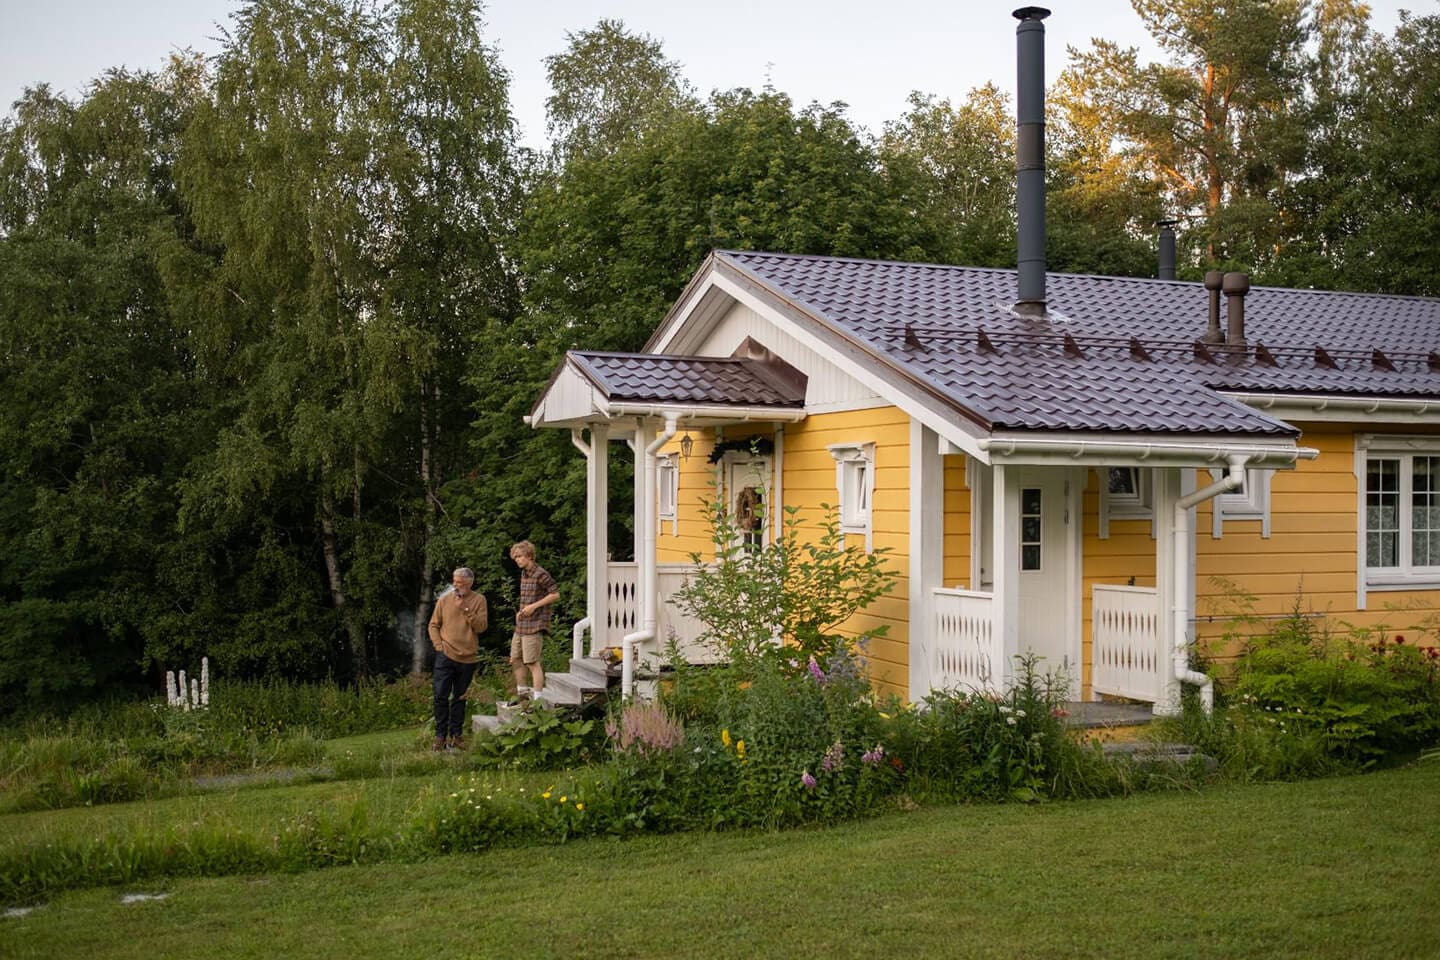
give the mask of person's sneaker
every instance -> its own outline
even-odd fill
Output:
[[[442,736],[435,736],[432,746],[432,752],[443,752],[447,746],[446,738]]]
[[[516,701],[523,701],[529,699],[532,694],[531,688],[527,686],[517,686],[516,693]]]
[[[531,690],[531,697],[532,701],[541,701],[544,697],[544,690]]]
[[[466,744],[464,738],[460,736],[456,736],[449,741],[449,749],[456,751],[464,751],[466,748]]]

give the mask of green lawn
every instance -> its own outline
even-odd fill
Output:
[[[296,875],[161,882],[143,890],[169,892],[165,901],[120,906],[117,888],[63,894],[26,917],[0,921],[0,957],[335,957],[350,960],[437,955],[464,957],[850,957],[895,956],[1029,958],[1423,958],[1439,956],[1440,761],[1368,776],[1089,802],[928,809],[830,828],[774,834],[689,835],[501,851],[418,863],[339,868]]]

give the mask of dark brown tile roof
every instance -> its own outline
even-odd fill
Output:
[[[1254,287],[1245,300],[1248,351],[1243,358],[1197,356],[1194,344],[1206,329],[1208,294],[1200,283],[1050,273],[1047,279],[1048,317],[1020,318],[1009,311],[1015,297],[1015,271],[723,250],[715,256],[936,391],[975,418],[997,429],[1294,435],[1293,428],[1218,394],[1217,390],[1440,398],[1440,357],[1440,299]],[[1316,363],[1318,346],[1333,366]]]
[[[571,351],[568,356],[611,402],[754,406],[799,408],[804,406],[804,390],[775,373],[761,361],[745,358],[719,358]]]

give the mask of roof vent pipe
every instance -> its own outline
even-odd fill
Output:
[[[1176,236],[1174,228],[1178,220],[1158,220],[1159,233],[1158,240],[1158,280],[1176,280]]]
[[[1244,299],[1250,288],[1250,280],[1248,275],[1242,272],[1226,272],[1223,278],[1222,287],[1227,299],[1227,325],[1226,342],[1232,349],[1243,350],[1246,344],[1244,324]]]
[[[1051,12],[1041,7],[1023,7],[1012,12],[1019,22],[1017,29],[1017,263],[1018,286],[1015,310],[1019,313],[1041,317],[1046,311],[1044,108],[1044,20]]]
[[[1224,276],[1223,272],[1218,270],[1209,270],[1204,277],[1204,284],[1209,296],[1208,323],[1206,332],[1202,338],[1203,343],[1218,344],[1225,342],[1225,335],[1219,324],[1220,303],[1220,294]]]

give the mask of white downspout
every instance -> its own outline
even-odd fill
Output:
[[[1174,578],[1173,661],[1174,677],[1177,682],[1199,685],[1202,707],[1207,716],[1213,709],[1213,680],[1205,674],[1189,669],[1189,645],[1187,637],[1191,612],[1187,585],[1193,580],[1192,559],[1190,545],[1191,509],[1200,503],[1243,487],[1248,456],[1234,455],[1228,457],[1229,467],[1227,474],[1216,482],[1177,499],[1174,506],[1173,539]]]
[[[638,644],[655,639],[658,616],[657,524],[654,491],[654,455],[677,433],[678,417],[673,413],[666,413],[663,430],[645,447],[640,458],[641,482],[637,484],[637,501],[636,518],[641,524],[641,553],[638,559],[638,599],[641,616],[640,630],[622,637],[622,696],[628,699],[633,693],[635,665]]]

